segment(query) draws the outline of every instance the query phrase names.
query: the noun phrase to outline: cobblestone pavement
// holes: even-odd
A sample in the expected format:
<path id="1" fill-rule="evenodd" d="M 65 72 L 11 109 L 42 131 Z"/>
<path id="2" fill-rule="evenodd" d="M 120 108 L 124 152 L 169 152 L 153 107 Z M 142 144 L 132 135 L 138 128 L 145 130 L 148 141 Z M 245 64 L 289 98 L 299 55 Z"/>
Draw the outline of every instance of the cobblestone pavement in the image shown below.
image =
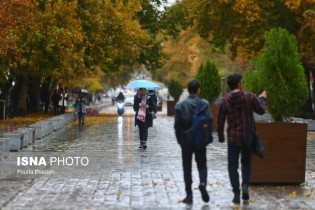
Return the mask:
<path id="1" fill-rule="evenodd" d="M 134 126 L 134 118 L 132 108 L 126 106 L 126 112 L 123 117 L 109 116 L 107 121 L 103 124 L 92 125 L 91 121 L 80 127 L 75 122 L 39 141 L 30 147 L 17 152 L 11 152 L 9 158 L 0 161 L 0 204 L 2 209 L 179 209 L 280 209 L 315 209 L 315 176 L 314 157 L 315 141 L 308 138 L 306 182 L 298 186 L 251 186 L 251 199 L 249 204 L 232 205 L 231 201 L 233 196 L 227 174 L 226 143 L 222 144 L 218 143 L 216 133 L 214 133 L 215 141 L 207 148 L 208 170 L 208 184 L 207 188 L 210 194 L 210 202 L 207 204 L 202 201 L 198 186 L 199 179 L 196 164 L 193 164 L 193 182 L 194 204 L 190 206 L 179 202 L 185 196 L 180 149 L 176 141 L 173 128 L 174 118 L 166 116 L 165 112 L 159 113 L 153 127 L 149 129 L 148 149 L 144 150 L 138 149 L 138 128 Z M 37 158 L 42 161 L 40 166 L 17 166 L 17 158 L 20 157 L 21 165 L 25 163 L 23 157 Z M 113 106 L 101 112 L 112 114 L 116 112 Z M 59 158 L 59 162 L 51 162 Z M 47 165 L 43 164 L 43 158 Z"/>

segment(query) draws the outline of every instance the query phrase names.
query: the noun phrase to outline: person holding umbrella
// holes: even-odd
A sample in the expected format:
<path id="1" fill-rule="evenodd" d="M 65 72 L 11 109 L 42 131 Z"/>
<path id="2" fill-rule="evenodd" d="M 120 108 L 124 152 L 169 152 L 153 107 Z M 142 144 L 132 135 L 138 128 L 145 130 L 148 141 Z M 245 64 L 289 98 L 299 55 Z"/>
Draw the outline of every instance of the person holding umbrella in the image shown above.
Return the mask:
<path id="1" fill-rule="evenodd" d="M 81 122 L 83 126 L 85 122 L 85 117 L 87 112 L 86 109 L 86 100 L 83 94 L 84 93 L 80 93 L 78 97 L 74 106 L 76 109 L 76 113 L 77 111 L 79 121 L 79 125 L 81 125 Z"/>
<path id="2" fill-rule="evenodd" d="M 148 128 L 153 126 L 153 120 L 150 113 L 153 111 L 156 112 L 153 100 L 150 96 L 146 94 L 146 88 L 142 87 L 144 88 L 139 88 L 139 92 L 135 95 L 133 108 L 136 113 L 135 118 L 135 126 L 137 126 L 138 124 L 139 129 L 139 133 L 140 143 L 139 147 L 141 150 L 141 148 L 145 149 L 147 148 Z"/>

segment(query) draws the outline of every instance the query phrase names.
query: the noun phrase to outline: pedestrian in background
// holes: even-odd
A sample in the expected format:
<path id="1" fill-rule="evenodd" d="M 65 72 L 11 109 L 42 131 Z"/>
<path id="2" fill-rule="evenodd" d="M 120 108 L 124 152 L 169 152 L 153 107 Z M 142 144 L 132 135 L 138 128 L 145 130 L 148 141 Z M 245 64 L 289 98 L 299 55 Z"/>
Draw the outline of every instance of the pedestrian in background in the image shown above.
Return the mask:
<path id="1" fill-rule="evenodd" d="M 124 95 L 121 91 L 116 98 L 116 100 L 115 98 L 116 102 L 124 102 L 125 98 L 125 96 Z"/>
<path id="2" fill-rule="evenodd" d="M 87 112 L 86 109 L 86 100 L 83 94 L 79 94 L 78 98 L 77 99 L 75 105 L 77 115 L 78 113 L 79 125 L 83 124 L 82 125 L 86 124 L 85 123 L 85 117 Z"/>
<path id="3" fill-rule="evenodd" d="M 153 120 L 150 113 L 152 111 L 156 112 L 152 98 L 146 94 L 146 88 L 140 88 L 138 92 L 134 97 L 134 101 L 133 108 L 136 113 L 135 118 L 135 126 L 138 125 L 139 129 L 139 133 L 140 143 L 139 148 L 147 149 L 148 128 L 153 126 Z"/>
<path id="4" fill-rule="evenodd" d="M 253 113 L 264 114 L 265 112 L 262 105 L 259 103 L 259 99 L 252 93 L 243 91 L 242 77 L 239 73 L 235 73 L 228 76 L 227 82 L 230 92 L 221 99 L 219 107 L 218 124 L 218 132 L 219 142 L 223 143 L 225 141 L 224 130 L 225 121 L 227 121 L 228 157 L 228 169 L 229 177 L 234 195 L 232 202 L 235 204 L 240 204 L 240 194 L 242 189 L 242 198 L 245 202 L 249 201 L 249 187 L 251 168 L 251 154 L 242 143 L 246 138 L 250 129 L 255 129 L 255 123 Z M 241 158 L 241 171 L 242 177 L 241 190 L 240 187 L 240 183 L 238 170 L 239 166 L 239 158 Z"/>
<path id="5" fill-rule="evenodd" d="M 59 104 L 60 113 L 63 114 L 65 113 L 65 110 L 67 106 L 68 94 L 65 92 L 64 91 L 62 88 L 61 90 Z"/>
<path id="6" fill-rule="evenodd" d="M 150 90 L 149 89 L 148 94 L 152 99 L 154 103 L 155 109 L 156 111 L 157 105 L 157 97 L 154 91 L 155 90 Z"/>
<path id="7" fill-rule="evenodd" d="M 61 98 L 60 94 L 59 94 L 57 89 L 55 89 L 53 94 L 52 94 L 51 98 L 53 105 L 54 115 L 59 115 L 59 101 Z"/>
<path id="8" fill-rule="evenodd" d="M 50 93 L 48 88 L 43 88 L 41 94 L 41 98 L 44 111 L 45 114 L 48 114 L 48 112 L 50 105 Z"/>
<path id="9" fill-rule="evenodd" d="M 186 196 L 182 202 L 188 204 L 193 204 L 192 179 L 192 157 L 194 153 L 197 166 L 200 180 L 199 189 L 201 193 L 204 202 L 209 202 L 209 197 L 208 193 L 206 189 L 207 183 L 207 168 L 206 147 L 199 149 L 195 147 L 193 142 L 193 138 L 190 134 L 189 130 L 191 130 L 192 125 L 193 111 L 198 105 L 201 110 L 209 110 L 209 105 L 208 101 L 199 98 L 200 90 L 200 82 L 197 80 L 193 80 L 188 83 L 187 87 L 189 94 L 188 98 L 181 102 L 176 104 L 175 111 L 175 122 L 174 127 L 177 140 L 181 147 L 182 153 L 182 159 L 184 176 Z"/>

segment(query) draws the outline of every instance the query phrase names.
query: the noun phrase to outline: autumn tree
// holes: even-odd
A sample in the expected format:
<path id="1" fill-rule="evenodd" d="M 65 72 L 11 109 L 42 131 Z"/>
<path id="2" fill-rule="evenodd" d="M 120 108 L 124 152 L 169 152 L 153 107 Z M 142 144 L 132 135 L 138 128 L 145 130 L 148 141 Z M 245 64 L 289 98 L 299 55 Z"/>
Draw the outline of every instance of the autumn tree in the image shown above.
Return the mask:
<path id="1" fill-rule="evenodd" d="M 157 38 L 162 24 L 160 7 L 166 0 L 104 1 L 91 0 L 81 1 L 76 0 L 58 1 L 45 0 L 41 1 L 15 0 L 5 0 L 0 2 L 0 27 L 1 31 L 0 56 L 3 66 L 0 73 L 5 79 L 8 74 L 16 83 L 13 92 L 14 107 L 18 115 L 26 115 L 26 96 L 30 92 L 31 106 L 36 111 L 38 107 L 40 85 L 50 90 L 52 83 L 70 87 L 81 83 L 87 87 L 91 86 L 91 82 L 101 83 L 100 79 L 104 73 L 109 78 L 115 74 L 127 80 L 136 67 L 144 64 L 149 69 L 153 70 L 160 66 L 160 59 L 162 50 L 161 40 Z M 82 78 L 90 82 L 84 82 Z M 113 80 L 121 83 L 121 81 Z"/>
<path id="2" fill-rule="evenodd" d="M 11 86 L 11 83 L 14 79 L 9 67 L 13 64 L 10 54 L 13 57 L 18 56 L 14 53 L 10 49 L 18 48 L 18 44 L 19 38 L 18 34 L 20 31 L 19 27 L 28 23 L 31 22 L 31 16 L 27 14 L 30 11 L 31 5 L 28 0 L 15 1 L 11 2 L 11 0 L 4 0 L 0 2 L 0 62 L 1 60 L 0 76 L 1 98 L 5 100 Z"/>
<path id="3" fill-rule="evenodd" d="M 248 65 L 251 58 L 260 53 L 263 47 L 265 41 L 264 32 L 276 27 L 280 27 L 294 34 L 298 37 L 299 52 L 303 61 L 305 72 L 309 78 L 309 71 L 315 71 L 312 67 L 314 62 L 314 32 L 313 28 L 315 0 L 260 0 L 256 1 L 248 0 L 242 0 L 238 1 L 230 0 L 215 0 L 211 1 L 203 0 L 183 0 L 181 3 L 187 12 L 186 21 L 189 26 L 194 28 L 203 38 L 220 47 L 226 49 L 226 55 L 242 64 L 242 70 L 245 70 Z"/>
<path id="4" fill-rule="evenodd" d="M 14 87 L 12 95 L 12 102 L 17 115 L 26 115 L 26 102 L 27 92 L 31 93 L 30 96 L 31 102 L 36 102 L 30 106 L 36 111 L 38 107 L 40 84 L 45 80 L 50 80 L 53 78 L 58 78 L 58 80 L 68 80 L 74 77 L 74 68 L 76 73 L 80 72 L 80 50 L 77 43 L 81 41 L 80 29 L 76 18 L 75 17 L 76 1 L 56 1 L 58 2 L 42 1 L 40 3 L 29 1 L 20 9 L 14 5 L 18 1 L 6 1 L 6 7 L 11 9 L 6 10 L 8 16 L 16 17 L 15 25 L 6 25 L 4 26 L 13 28 L 12 33 L 4 36 L 5 40 L 10 40 L 11 36 L 15 38 L 15 45 L 11 45 L 7 48 L 4 60 L 7 60 L 11 75 L 14 76 L 16 85 Z"/>
<path id="5" fill-rule="evenodd" d="M 228 46 L 231 58 L 241 58 L 245 63 L 262 49 L 264 41 L 264 32 L 274 27 L 282 27 L 292 33 L 296 33 L 300 27 L 300 19 L 304 13 L 306 11 L 314 7 L 314 0 L 301 0 L 297 1 L 287 0 L 261 0 L 257 1 L 247 0 L 236 1 L 230 0 L 216 0 L 212 1 L 202 0 L 183 0 L 183 4 L 187 11 L 188 11 L 187 22 L 195 28 L 201 36 L 213 42 L 214 44 Z"/>
<path id="6" fill-rule="evenodd" d="M 13 95 L 12 98 L 14 109 L 18 114 L 26 114 L 26 109 L 25 102 L 26 100 L 27 88 L 22 88 L 27 86 L 27 80 L 26 76 L 28 71 L 28 61 L 26 57 L 25 59 L 25 54 L 30 53 L 30 49 L 26 45 L 26 40 L 28 36 L 28 31 L 33 31 L 36 26 L 34 19 L 36 16 L 34 5 L 29 1 L 14 1 L 6 0 L 0 2 L 0 19 L 1 17 L 0 26 L 1 36 L 0 53 L 0 57 L 3 66 L 2 73 L 7 73 L 14 80 L 15 84 L 12 91 Z M 17 94 L 21 95 L 21 100 L 17 99 Z"/>
<path id="7" fill-rule="evenodd" d="M 149 45 L 150 37 L 146 31 L 142 27 L 137 19 L 137 15 L 141 8 L 141 1 L 102 1 L 88 0 L 86 1 L 79 1 L 78 6 L 77 13 L 81 20 L 81 23 L 84 35 L 82 46 L 84 46 L 84 63 L 87 68 L 95 69 L 95 71 L 101 70 L 107 75 L 103 77 L 113 78 L 117 75 L 121 74 L 125 71 L 132 73 L 132 68 L 124 68 L 123 66 L 129 65 L 131 66 L 139 61 L 142 52 L 150 48 L 150 43 Z M 115 86 L 119 83 L 113 84 L 115 80 L 111 80 L 111 84 Z"/>

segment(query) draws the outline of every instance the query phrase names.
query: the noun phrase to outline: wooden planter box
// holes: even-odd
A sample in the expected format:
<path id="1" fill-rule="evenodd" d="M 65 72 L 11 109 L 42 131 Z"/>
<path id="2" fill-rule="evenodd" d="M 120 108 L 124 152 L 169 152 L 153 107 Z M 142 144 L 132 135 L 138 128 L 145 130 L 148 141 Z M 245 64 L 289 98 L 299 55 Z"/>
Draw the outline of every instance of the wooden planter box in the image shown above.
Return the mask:
<path id="1" fill-rule="evenodd" d="M 210 111 L 212 115 L 212 129 L 213 131 L 217 131 L 217 124 L 219 112 L 219 105 L 217 104 L 213 104 L 211 105 L 210 106 Z"/>
<path id="2" fill-rule="evenodd" d="M 251 184 L 300 184 L 305 182 L 306 149 L 307 141 L 307 123 L 256 123 L 256 129 L 259 136 L 263 139 L 265 147 L 265 154 L 264 159 L 260 159 L 256 156 L 252 156 L 252 163 Z"/>
<path id="3" fill-rule="evenodd" d="M 163 103 L 160 103 L 158 106 L 157 104 L 156 111 L 162 111 Z"/>
<path id="4" fill-rule="evenodd" d="M 176 102 L 174 101 L 167 101 L 167 116 L 171 116 L 175 115 L 175 108 Z"/>

